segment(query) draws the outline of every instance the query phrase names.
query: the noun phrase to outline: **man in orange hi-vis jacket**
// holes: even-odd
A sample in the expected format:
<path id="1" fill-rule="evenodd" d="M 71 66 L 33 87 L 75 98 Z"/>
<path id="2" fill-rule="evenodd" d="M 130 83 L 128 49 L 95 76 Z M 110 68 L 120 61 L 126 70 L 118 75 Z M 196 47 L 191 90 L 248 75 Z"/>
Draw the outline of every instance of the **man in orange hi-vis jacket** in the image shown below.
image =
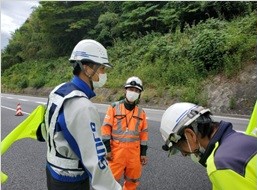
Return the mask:
<path id="1" fill-rule="evenodd" d="M 143 89 L 142 81 L 137 77 L 134 76 L 127 79 L 125 86 L 125 99 L 114 103 L 110 106 L 109 106 L 101 129 L 103 141 L 107 149 L 107 153 L 106 157 L 109 162 L 110 167 L 116 180 L 120 180 L 124 173 L 124 180 L 123 190 L 135 190 L 139 184 L 139 180 L 141 176 L 142 170 L 142 165 L 147 164 L 147 156 L 146 156 L 148 136 L 148 127 L 145 112 L 138 105 L 141 93 Z"/>

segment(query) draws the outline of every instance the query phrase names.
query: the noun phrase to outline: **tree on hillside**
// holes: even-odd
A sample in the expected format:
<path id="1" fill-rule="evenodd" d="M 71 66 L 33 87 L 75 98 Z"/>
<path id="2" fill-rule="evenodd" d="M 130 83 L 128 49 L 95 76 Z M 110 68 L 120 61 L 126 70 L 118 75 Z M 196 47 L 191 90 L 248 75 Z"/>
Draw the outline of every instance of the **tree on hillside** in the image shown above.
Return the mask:
<path id="1" fill-rule="evenodd" d="M 229 20 L 241 15 L 247 14 L 256 9 L 256 2 L 227 2 L 219 1 L 215 2 L 203 1 L 196 1 L 192 2 L 188 1 L 122 1 L 123 2 L 111 1 L 40 1 L 40 5 L 33 12 L 28 20 L 19 29 L 15 31 L 7 47 L 2 52 L 2 71 L 14 64 L 33 59 L 43 58 L 47 59 L 51 58 L 55 58 L 68 55 L 77 42 L 86 38 L 93 38 L 98 40 L 106 46 L 112 46 L 119 39 L 124 40 L 137 39 L 152 33 L 159 33 L 163 35 L 167 33 L 174 33 L 178 27 L 182 33 L 188 27 L 194 26 L 211 18 L 215 18 Z"/>
<path id="2" fill-rule="evenodd" d="M 121 16 L 121 20 L 120 27 L 123 31 L 121 35 L 125 37 L 140 37 L 141 35 L 145 35 L 152 32 L 153 31 L 162 31 L 165 27 L 163 23 L 159 21 L 159 15 L 161 8 L 167 3 L 165 2 L 143 2 L 138 1 L 140 2 L 124 2 L 122 8 L 123 12 Z"/>
<path id="3" fill-rule="evenodd" d="M 98 17 L 102 14 L 102 7 L 103 2 L 85 2 L 79 1 L 49 2 L 44 2 L 40 2 L 42 6 L 39 12 L 39 17 L 43 24 L 43 30 L 47 39 L 49 43 L 54 49 L 56 56 L 62 56 L 70 53 L 75 44 L 80 40 L 84 38 L 94 38 L 95 36 L 89 35 L 94 28 L 98 21 Z"/>
<path id="4" fill-rule="evenodd" d="M 42 42 L 42 33 L 40 32 L 41 24 L 40 26 L 40 21 L 37 16 L 36 10 L 34 10 L 31 15 L 25 22 L 22 26 L 13 33 L 8 45 L 3 51 L 2 54 L 2 61 L 1 65 L 3 70 L 10 67 L 15 64 L 17 64 L 30 59 L 37 58 L 38 58 L 38 54 L 37 56 L 38 51 L 40 51 Z"/>

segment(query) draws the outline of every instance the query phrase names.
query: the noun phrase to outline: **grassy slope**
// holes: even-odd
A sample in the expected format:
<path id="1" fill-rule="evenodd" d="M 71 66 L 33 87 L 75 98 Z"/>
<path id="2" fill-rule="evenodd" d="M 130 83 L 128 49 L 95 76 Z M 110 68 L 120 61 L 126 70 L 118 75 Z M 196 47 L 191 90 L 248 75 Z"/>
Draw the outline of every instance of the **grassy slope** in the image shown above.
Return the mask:
<path id="1" fill-rule="evenodd" d="M 252 62 L 256 59 L 255 50 L 255 45 L 256 27 L 257 19 L 254 14 L 248 17 L 236 19 L 230 23 L 223 21 L 209 20 L 209 22 L 200 24 L 193 28 L 189 28 L 183 33 L 177 32 L 173 34 L 159 35 L 161 34 L 150 34 L 140 39 L 125 41 L 118 40 L 113 47 L 108 49 L 110 60 L 115 67 L 108 72 L 108 82 L 105 89 L 99 90 L 97 101 L 106 102 L 116 100 L 122 97 L 124 92 L 122 88 L 124 83 L 129 76 L 137 75 L 144 81 L 145 90 L 142 99 L 142 103 L 152 106 L 165 107 L 175 101 L 188 101 L 205 105 L 209 105 L 210 94 L 204 87 L 206 83 L 216 76 L 222 76 L 226 78 L 234 78 L 246 68 L 247 63 Z M 42 60 L 30 61 L 15 65 L 11 68 L 2 73 L 2 92 L 24 92 L 24 88 L 31 92 L 31 89 L 37 89 L 37 93 L 47 93 L 51 88 L 60 83 L 69 80 L 72 76 L 71 68 L 68 63 L 68 57 L 62 57 L 57 60 Z M 213 67 L 207 72 L 208 62 Z M 231 103 L 228 107 L 233 108 L 231 99 Z"/>

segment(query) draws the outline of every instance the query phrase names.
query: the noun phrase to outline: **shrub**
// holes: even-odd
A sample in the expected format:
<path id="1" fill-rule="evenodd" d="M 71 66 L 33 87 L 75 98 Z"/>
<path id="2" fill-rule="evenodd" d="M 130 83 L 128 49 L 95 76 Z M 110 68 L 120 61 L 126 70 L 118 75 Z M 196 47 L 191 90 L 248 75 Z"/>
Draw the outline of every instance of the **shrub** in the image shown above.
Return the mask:
<path id="1" fill-rule="evenodd" d="M 21 79 L 17 84 L 18 88 L 19 88 L 23 89 L 28 87 L 29 84 L 27 79 Z"/>
<path id="2" fill-rule="evenodd" d="M 229 100 L 229 108 L 231 109 L 235 109 L 236 103 L 236 101 L 234 97 L 231 97 Z"/>
<path id="3" fill-rule="evenodd" d="M 42 76 L 38 78 L 34 78 L 36 79 L 32 80 L 31 85 L 32 87 L 38 89 L 44 86 L 45 84 L 45 78 Z"/>
<path id="4" fill-rule="evenodd" d="M 223 66 L 223 61 L 224 49 L 223 51 L 224 43 L 224 39 L 223 34 L 216 30 L 209 30 L 205 29 L 205 30 L 201 32 L 193 42 L 191 48 L 190 55 L 191 53 L 191 58 L 194 62 L 195 63 L 197 68 L 205 69 L 199 72 L 205 74 L 206 70 L 208 72 L 212 71 L 217 72 L 222 70 Z"/>

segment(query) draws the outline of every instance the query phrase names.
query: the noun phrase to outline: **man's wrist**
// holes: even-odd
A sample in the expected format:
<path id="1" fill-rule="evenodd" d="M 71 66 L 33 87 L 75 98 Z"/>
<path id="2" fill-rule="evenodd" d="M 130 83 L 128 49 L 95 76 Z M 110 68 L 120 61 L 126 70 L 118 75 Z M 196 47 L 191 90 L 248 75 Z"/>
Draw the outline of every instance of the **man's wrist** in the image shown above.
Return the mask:
<path id="1" fill-rule="evenodd" d="M 146 154 L 148 146 L 146 145 L 140 145 L 140 155 L 142 156 L 146 156 Z"/>
<path id="2" fill-rule="evenodd" d="M 107 153 L 111 152 L 110 140 L 103 140 L 103 142 L 106 148 L 107 152 Z"/>

